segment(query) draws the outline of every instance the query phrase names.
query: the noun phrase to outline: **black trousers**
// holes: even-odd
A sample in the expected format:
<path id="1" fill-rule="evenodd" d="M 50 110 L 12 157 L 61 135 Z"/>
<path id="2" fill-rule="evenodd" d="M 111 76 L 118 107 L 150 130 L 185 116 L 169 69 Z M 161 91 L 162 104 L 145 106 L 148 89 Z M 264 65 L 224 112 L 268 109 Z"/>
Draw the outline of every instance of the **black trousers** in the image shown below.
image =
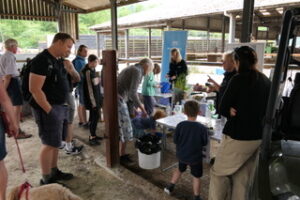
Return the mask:
<path id="1" fill-rule="evenodd" d="M 99 120 L 100 115 L 99 114 L 99 108 L 97 107 L 95 108 L 89 109 L 90 115 L 90 135 L 92 136 L 96 136 L 97 124 Z"/>

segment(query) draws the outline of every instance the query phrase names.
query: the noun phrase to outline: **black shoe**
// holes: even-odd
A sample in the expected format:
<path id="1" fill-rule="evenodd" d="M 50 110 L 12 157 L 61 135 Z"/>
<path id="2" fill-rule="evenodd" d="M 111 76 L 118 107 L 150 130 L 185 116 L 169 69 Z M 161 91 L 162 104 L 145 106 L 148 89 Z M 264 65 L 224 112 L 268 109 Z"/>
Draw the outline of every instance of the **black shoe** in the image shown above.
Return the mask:
<path id="1" fill-rule="evenodd" d="M 133 160 L 131 159 L 129 154 L 125 154 L 125 155 L 120 156 L 120 162 L 123 163 L 127 163 L 128 164 L 133 163 Z"/>
<path id="2" fill-rule="evenodd" d="M 74 175 L 70 173 L 65 173 L 61 171 L 58 169 L 57 168 L 56 174 L 52 177 L 53 181 L 62 180 L 70 180 L 75 177 L 74 176 Z"/>
<path id="3" fill-rule="evenodd" d="M 90 136 L 89 140 L 89 144 L 92 146 L 99 145 L 101 144 L 97 139 L 96 137 L 92 138 Z"/>
<path id="4" fill-rule="evenodd" d="M 44 182 L 44 180 L 42 179 L 40 179 L 40 186 L 46 185 L 49 184 L 54 184 L 54 183 L 64 186 L 62 187 L 66 187 L 66 185 L 60 182 L 56 181 L 52 179 L 51 178 L 48 182 Z"/>
<path id="5" fill-rule="evenodd" d="M 81 146 L 75 147 L 77 146 L 73 146 L 69 151 L 66 147 L 65 149 L 65 153 L 69 155 L 77 155 L 81 153 L 83 148 L 82 144 Z"/>
<path id="6" fill-rule="evenodd" d="M 78 125 L 79 126 L 83 126 L 83 122 L 79 122 Z"/>

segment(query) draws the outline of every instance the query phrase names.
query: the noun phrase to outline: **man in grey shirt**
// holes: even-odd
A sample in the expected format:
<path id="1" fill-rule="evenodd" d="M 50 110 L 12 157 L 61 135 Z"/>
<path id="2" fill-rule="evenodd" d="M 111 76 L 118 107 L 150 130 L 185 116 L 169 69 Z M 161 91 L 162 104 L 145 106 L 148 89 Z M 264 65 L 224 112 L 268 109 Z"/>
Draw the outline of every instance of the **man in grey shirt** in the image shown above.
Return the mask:
<path id="1" fill-rule="evenodd" d="M 125 153 L 126 146 L 126 142 L 132 140 L 132 135 L 131 118 L 129 117 L 134 117 L 135 108 L 140 108 L 144 116 L 148 115 L 146 111 L 138 96 L 138 92 L 137 91 L 143 77 L 153 71 L 153 63 L 151 59 L 145 58 L 140 61 L 139 63 L 128 67 L 121 71 L 118 77 L 118 92 L 119 96 L 118 105 L 119 116 L 120 138 L 120 158 L 121 162 L 130 162 L 131 160 L 128 154 Z"/>
<path id="2" fill-rule="evenodd" d="M 16 63 L 16 59 L 15 55 L 17 51 L 18 45 L 17 41 L 13 39 L 7 39 L 5 42 L 5 47 L 6 51 L 0 58 L 0 78 L 3 78 L 4 88 L 6 89 L 9 96 L 13 105 L 18 125 L 19 125 L 20 121 L 21 111 L 23 103 L 23 100 L 21 90 L 20 82 L 19 78 L 19 74 Z M 24 134 L 26 133 L 20 130 L 17 138 L 20 139 L 28 138 L 32 136 L 31 134 Z"/>

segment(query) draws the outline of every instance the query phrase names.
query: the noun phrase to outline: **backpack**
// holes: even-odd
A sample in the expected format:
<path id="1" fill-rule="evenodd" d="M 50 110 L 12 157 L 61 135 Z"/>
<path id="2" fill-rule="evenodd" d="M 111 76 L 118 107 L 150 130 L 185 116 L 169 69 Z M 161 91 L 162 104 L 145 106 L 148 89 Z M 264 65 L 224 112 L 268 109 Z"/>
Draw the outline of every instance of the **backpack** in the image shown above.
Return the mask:
<path id="1" fill-rule="evenodd" d="M 30 61 L 25 65 L 24 65 L 21 72 L 22 88 L 23 99 L 31 105 L 31 106 L 36 107 L 37 105 L 34 100 L 30 91 L 29 90 L 29 78 L 31 70 L 32 63 L 34 59 Z M 53 67 L 49 67 L 47 76 L 51 76 Z M 51 62 L 50 58 L 47 58 L 48 64 L 48 66 L 52 66 L 52 62 Z"/>

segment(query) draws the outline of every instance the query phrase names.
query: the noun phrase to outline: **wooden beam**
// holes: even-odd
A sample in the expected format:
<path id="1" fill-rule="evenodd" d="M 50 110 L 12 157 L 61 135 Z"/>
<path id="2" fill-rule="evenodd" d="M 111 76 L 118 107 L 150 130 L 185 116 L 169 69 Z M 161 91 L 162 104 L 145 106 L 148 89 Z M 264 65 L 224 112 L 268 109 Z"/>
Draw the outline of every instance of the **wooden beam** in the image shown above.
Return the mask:
<path id="1" fill-rule="evenodd" d="M 117 85 L 117 55 L 115 50 L 105 50 L 102 52 L 103 64 L 103 71 L 104 91 L 105 95 L 104 102 L 104 110 L 105 130 L 105 134 L 108 138 L 106 141 L 106 154 L 107 166 L 111 168 L 117 166 L 119 163 L 119 129 L 118 118 Z"/>
<path id="2" fill-rule="evenodd" d="M 38 18 L 45 19 L 56 20 L 56 17 L 54 16 L 41 16 L 31 15 L 15 14 L 8 14 L 0 13 L 0 16 L 14 17 L 18 17 L 31 18 Z"/>

